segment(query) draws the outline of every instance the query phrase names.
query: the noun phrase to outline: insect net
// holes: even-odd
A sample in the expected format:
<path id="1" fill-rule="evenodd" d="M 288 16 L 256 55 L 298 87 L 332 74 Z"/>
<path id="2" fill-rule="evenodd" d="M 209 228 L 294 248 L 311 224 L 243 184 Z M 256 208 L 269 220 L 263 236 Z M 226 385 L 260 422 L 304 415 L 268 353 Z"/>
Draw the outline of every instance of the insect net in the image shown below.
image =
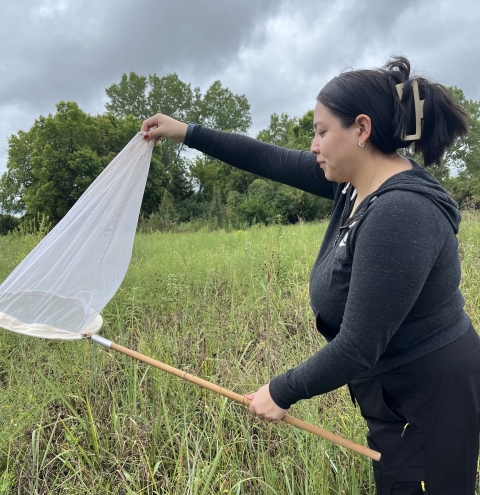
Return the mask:
<path id="1" fill-rule="evenodd" d="M 84 334 L 97 332 L 102 324 L 101 311 L 118 289 L 126 273 L 130 260 L 136 228 L 154 143 L 143 138 L 144 133 L 138 133 L 102 172 L 65 216 L 13 271 L 0 287 L 0 326 L 11 331 L 31 336 L 54 339 L 79 339 Z"/>

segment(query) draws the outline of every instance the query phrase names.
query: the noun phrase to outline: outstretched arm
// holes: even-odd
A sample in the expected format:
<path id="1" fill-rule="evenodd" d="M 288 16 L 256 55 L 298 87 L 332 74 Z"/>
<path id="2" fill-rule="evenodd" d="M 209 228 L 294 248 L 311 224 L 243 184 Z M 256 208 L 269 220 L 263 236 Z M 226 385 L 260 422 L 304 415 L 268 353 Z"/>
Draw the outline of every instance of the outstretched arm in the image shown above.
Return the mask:
<path id="1" fill-rule="evenodd" d="M 334 199 L 334 184 L 326 179 L 323 172 L 316 162 L 315 155 L 307 151 L 292 150 L 264 143 L 243 135 L 219 131 L 196 125 L 189 139 L 189 146 L 231 165 L 243 170 L 299 189 L 329 199 Z M 167 138 L 177 143 L 184 143 L 187 132 L 188 125 L 161 114 L 157 114 L 143 122 L 142 131 L 148 132 L 148 138 L 157 140 L 161 138 Z"/>

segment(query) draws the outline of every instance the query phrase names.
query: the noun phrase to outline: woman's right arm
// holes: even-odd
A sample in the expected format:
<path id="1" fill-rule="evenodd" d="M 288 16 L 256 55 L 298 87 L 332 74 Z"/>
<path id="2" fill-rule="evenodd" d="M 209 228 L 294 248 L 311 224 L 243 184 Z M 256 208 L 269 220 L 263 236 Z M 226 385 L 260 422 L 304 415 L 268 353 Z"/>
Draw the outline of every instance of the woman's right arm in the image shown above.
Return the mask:
<path id="1" fill-rule="evenodd" d="M 316 162 L 315 154 L 305 151 L 291 150 L 261 142 L 252 138 L 238 134 L 213 130 L 196 124 L 189 139 L 188 146 L 245 171 L 292 186 L 310 193 L 330 199 L 334 198 L 334 184 L 326 179 L 323 172 Z M 188 125 L 161 114 L 157 114 L 143 122 L 142 131 L 148 132 L 149 138 L 158 139 L 164 137 L 168 138 L 178 143 L 183 143 L 188 129 Z"/>

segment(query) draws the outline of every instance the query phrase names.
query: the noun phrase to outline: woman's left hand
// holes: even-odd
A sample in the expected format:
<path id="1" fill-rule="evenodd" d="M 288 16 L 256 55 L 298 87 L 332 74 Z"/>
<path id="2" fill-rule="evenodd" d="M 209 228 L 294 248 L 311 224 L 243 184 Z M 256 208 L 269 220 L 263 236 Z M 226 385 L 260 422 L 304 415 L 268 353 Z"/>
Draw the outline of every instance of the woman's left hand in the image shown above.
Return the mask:
<path id="1" fill-rule="evenodd" d="M 271 397 L 269 390 L 269 383 L 260 388 L 257 392 L 249 394 L 245 394 L 245 397 L 251 400 L 250 409 L 250 415 L 253 417 L 257 417 L 276 424 L 279 423 L 288 410 L 278 407 Z"/>

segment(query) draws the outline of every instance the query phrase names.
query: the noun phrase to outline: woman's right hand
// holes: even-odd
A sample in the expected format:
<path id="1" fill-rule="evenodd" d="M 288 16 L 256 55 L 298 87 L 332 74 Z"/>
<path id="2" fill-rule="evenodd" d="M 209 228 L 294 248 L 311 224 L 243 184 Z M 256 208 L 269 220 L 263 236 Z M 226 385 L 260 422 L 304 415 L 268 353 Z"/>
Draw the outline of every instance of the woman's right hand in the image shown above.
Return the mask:
<path id="1" fill-rule="evenodd" d="M 185 138 L 188 126 L 187 124 L 176 120 L 160 113 L 145 120 L 142 125 L 141 130 L 149 133 L 144 137 L 147 139 L 155 139 L 156 143 L 161 138 L 167 138 L 177 143 L 183 143 Z"/>

